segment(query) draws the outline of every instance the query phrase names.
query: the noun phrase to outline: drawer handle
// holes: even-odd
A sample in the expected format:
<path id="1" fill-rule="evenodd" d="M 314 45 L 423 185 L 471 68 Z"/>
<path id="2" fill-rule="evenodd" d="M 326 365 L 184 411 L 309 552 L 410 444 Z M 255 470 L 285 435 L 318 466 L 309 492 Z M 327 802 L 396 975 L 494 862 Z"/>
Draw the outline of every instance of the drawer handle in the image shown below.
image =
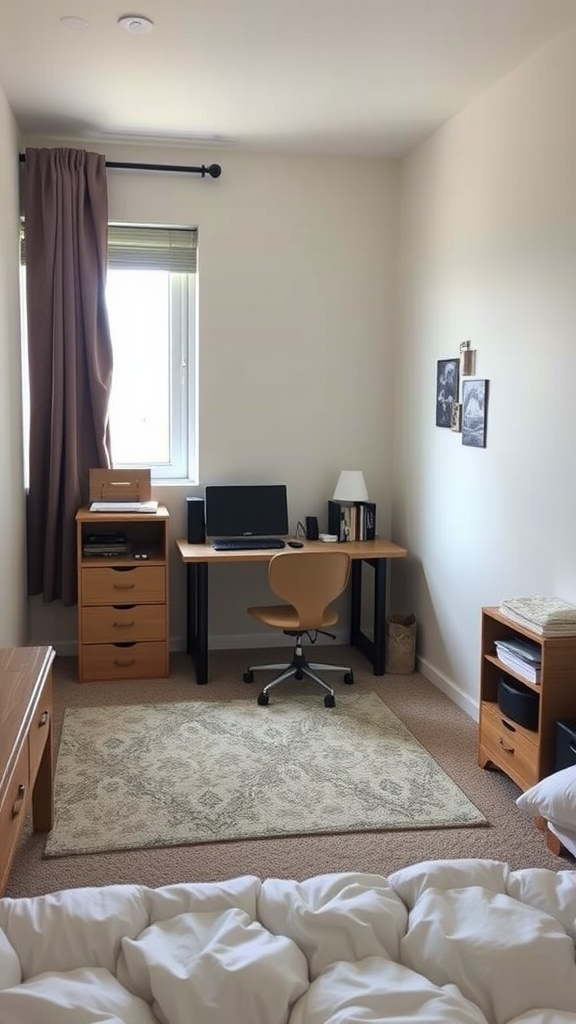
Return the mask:
<path id="1" fill-rule="evenodd" d="M 499 737 L 499 742 L 505 751 L 509 753 L 514 754 L 514 747 L 507 746 L 505 742 L 502 738 L 503 737 Z"/>
<path id="2" fill-rule="evenodd" d="M 122 584 L 118 583 L 114 583 L 113 585 L 114 589 L 126 590 L 130 589 L 134 589 L 135 585 L 133 582 L 132 583 Z"/>
<path id="3" fill-rule="evenodd" d="M 130 667 L 136 663 L 136 659 L 122 660 L 124 659 L 114 659 L 114 664 L 120 667 Z"/>
<path id="4" fill-rule="evenodd" d="M 515 727 L 505 720 L 501 718 L 501 724 L 509 731 L 513 733 L 517 732 L 516 731 Z"/>
<path id="5" fill-rule="evenodd" d="M 18 795 L 16 800 L 13 805 L 12 810 L 12 816 L 13 818 L 17 817 L 20 813 L 22 809 L 26 792 L 26 788 L 24 784 L 20 784 L 18 788 Z"/>
<path id="6" fill-rule="evenodd" d="M 135 624 L 135 620 L 130 620 L 132 621 L 120 622 L 117 621 L 113 622 L 113 627 L 118 628 L 132 628 Z"/>
<path id="7" fill-rule="evenodd" d="M 49 711 L 45 710 L 42 714 L 39 720 L 39 727 L 45 726 L 49 719 Z"/>

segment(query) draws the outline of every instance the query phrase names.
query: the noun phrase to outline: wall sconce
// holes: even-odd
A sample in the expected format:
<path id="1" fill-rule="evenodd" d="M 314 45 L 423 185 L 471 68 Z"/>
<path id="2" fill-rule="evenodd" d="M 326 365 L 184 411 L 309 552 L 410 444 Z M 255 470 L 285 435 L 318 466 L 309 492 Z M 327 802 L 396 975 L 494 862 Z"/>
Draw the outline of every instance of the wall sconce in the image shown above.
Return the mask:
<path id="1" fill-rule="evenodd" d="M 369 499 L 363 472 L 355 470 L 343 470 L 340 474 L 338 480 L 333 496 L 333 500 L 343 502 L 367 502 Z"/>
<path id="2" fill-rule="evenodd" d="M 460 355 L 460 372 L 461 376 L 471 376 L 475 374 L 476 351 L 470 348 L 471 342 L 469 341 L 462 342 L 459 347 Z"/>

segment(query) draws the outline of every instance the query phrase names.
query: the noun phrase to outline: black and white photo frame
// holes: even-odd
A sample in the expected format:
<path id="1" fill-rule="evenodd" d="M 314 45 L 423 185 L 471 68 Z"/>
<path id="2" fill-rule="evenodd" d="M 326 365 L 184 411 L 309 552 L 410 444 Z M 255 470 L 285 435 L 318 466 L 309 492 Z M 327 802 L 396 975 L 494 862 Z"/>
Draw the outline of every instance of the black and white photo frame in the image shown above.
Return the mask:
<path id="1" fill-rule="evenodd" d="M 452 424 L 452 406 L 458 402 L 459 390 L 459 374 L 460 360 L 457 358 L 437 360 L 436 395 L 436 426 L 451 428 Z"/>
<path id="2" fill-rule="evenodd" d="M 471 447 L 486 448 L 487 409 L 488 397 L 488 380 L 482 379 L 467 379 L 462 382 L 462 444 Z"/>

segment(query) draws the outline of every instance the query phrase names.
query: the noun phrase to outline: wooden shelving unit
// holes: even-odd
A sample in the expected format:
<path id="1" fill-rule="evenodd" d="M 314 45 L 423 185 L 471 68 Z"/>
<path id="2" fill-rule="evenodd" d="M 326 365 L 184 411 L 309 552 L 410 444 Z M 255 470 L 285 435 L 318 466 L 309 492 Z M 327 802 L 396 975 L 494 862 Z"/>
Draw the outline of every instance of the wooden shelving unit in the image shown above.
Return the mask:
<path id="1" fill-rule="evenodd" d="M 78 670 L 80 682 L 167 677 L 169 672 L 168 510 L 160 506 L 155 514 L 131 513 L 93 513 L 86 509 L 79 510 L 76 516 L 77 530 L 78 595 Z M 109 531 L 119 531 L 126 536 L 129 552 L 109 557 L 85 555 L 85 548 L 91 537 Z"/>
<path id="2" fill-rule="evenodd" d="M 576 717 L 576 637 L 543 637 L 508 620 L 497 608 L 482 608 L 480 684 L 480 716 L 478 750 L 478 764 L 484 768 L 490 763 L 504 772 L 524 791 L 538 781 L 554 771 L 555 745 L 555 725 L 557 720 Z M 497 699 L 499 677 L 511 678 L 520 682 L 539 697 L 537 730 L 524 727 L 500 711 Z M 535 685 L 497 659 L 494 642 L 511 637 L 525 638 L 539 645 L 542 655 L 540 682 Z"/>

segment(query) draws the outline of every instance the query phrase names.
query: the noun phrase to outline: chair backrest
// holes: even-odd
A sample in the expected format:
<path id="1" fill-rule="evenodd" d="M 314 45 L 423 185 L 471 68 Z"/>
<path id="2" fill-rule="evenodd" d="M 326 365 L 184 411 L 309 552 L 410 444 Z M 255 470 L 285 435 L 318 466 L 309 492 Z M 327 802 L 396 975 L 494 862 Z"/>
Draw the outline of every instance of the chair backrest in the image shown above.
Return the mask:
<path id="1" fill-rule="evenodd" d="M 331 550 L 324 552 L 281 552 L 272 557 L 269 564 L 268 576 L 271 590 L 294 607 L 298 615 L 300 625 L 303 630 L 321 628 L 325 610 L 345 589 L 349 578 L 351 559 L 347 552 L 340 550 Z"/>

